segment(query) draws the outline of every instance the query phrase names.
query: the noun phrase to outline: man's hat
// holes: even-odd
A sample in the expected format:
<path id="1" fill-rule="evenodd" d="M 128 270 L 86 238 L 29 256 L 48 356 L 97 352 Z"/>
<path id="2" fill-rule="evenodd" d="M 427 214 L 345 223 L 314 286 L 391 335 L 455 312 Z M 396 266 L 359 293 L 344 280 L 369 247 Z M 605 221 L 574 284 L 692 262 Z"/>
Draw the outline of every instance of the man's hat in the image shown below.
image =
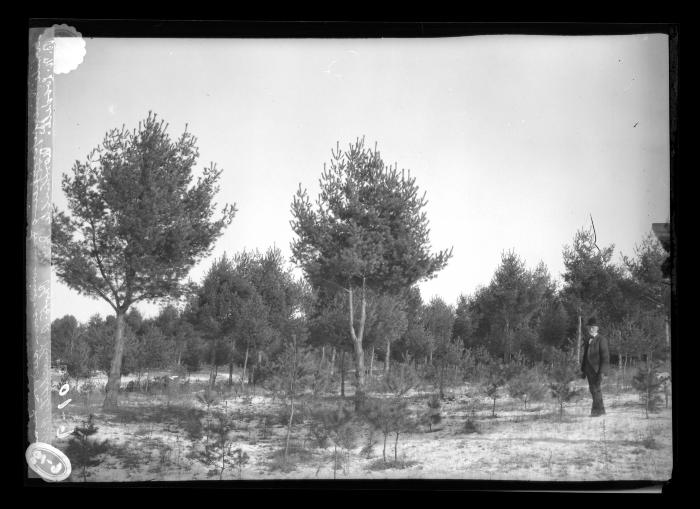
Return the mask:
<path id="1" fill-rule="evenodd" d="M 589 327 L 594 326 L 599 326 L 595 317 L 590 317 L 587 322 L 587 326 Z"/>

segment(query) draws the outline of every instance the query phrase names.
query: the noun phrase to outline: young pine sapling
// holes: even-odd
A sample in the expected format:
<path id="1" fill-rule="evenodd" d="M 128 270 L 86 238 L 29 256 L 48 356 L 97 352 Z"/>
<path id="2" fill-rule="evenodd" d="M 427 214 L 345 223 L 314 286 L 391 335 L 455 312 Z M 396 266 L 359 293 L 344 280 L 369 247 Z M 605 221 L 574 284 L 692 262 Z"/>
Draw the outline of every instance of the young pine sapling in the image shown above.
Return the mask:
<path id="1" fill-rule="evenodd" d="M 527 409 L 528 405 L 531 401 L 537 401 L 543 398 L 546 391 L 546 387 L 538 375 L 534 368 L 529 370 L 524 370 L 508 381 L 508 391 L 510 396 L 514 398 L 519 399 L 524 402 L 524 408 Z"/>
<path id="2" fill-rule="evenodd" d="M 394 461 L 397 462 L 397 450 L 399 437 L 401 433 L 412 429 L 414 424 L 407 407 L 407 402 L 396 397 L 388 400 L 373 399 L 368 401 L 364 410 L 364 415 L 366 419 L 372 426 L 383 434 L 384 441 L 383 446 L 383 459 L 386 464 L 386 445 L 388 437 L 391 433 L 395 433 L 394 456 Z"/>
<path id="3" fill-rule="evenodd" d="M 549 385 L 552 395 L 556 400 L 559 407 L 559 415 L 560 421 L 563 417 L 564 404 L 578 398 L 581 394 L 581 389 L 577 389 L 571 385 L 578 377 L 580 372 L 580 368 L 574 354 L 557 349 L 552 352 L 552 367 L 550 371 L 550 383 Z"/>
<path id="4" fill-rule="evenodd" d="M 428 410 L 425 415 L 425 419 L 428 425 L 430 433 L 433 431 L 432 426 L 438 424 L 442 421 L 441 410 L 441 403 L 439 395 L 433 394 L 429 399 L 427 403 Z"/>
<path id="5" fill-rule="evenodd" d="M 102 460 L 98 457 L 109 449 L 109 444 L 107 440 L 99 441 L 91 437 L 98 432 L 98 428 L 94 424 L 94 419 L 91 413 L 87 419 L 83 421 L 81 426 L 76 427 L 72 433 L 72 437 L 67 446 L 65 453 L 70 460 L 73 466 L 81 470 L 83 480 L 87 482 L 87 468 L 99 465 Z"/>
<path id="6" fill-rule="evenodd" d="M 650 413 L 659 412 L 662 401 L 660 394 L 663 382 L 658 375 L 657 368 L 654 363 L 648 363 L 639 367 L 637 374 L 633 377 L 632 384 L 634 389 L 638 391 L 642 405 L 645 411 L 645 415 L 648 420 Z"/>
<path id="7" fill-rule="evenodd" d="M 492 412 L 491 417 L 496 417 L 495 408 L 496 410 L 496 400 L 501 397 L 500 390 L 506 383 L 505 367 L 500 363 L 494 361 L 489 366 L 486 376 L 486 380 L 484 386 L 484 392 L 492 401 Z"/>

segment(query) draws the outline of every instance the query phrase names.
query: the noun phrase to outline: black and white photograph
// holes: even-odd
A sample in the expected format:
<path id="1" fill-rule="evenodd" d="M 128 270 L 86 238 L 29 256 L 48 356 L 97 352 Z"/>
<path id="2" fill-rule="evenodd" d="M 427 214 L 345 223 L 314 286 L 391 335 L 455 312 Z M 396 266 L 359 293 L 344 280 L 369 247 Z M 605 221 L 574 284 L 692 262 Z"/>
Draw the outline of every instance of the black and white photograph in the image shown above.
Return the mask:
<path id="1" fill-rule="evenodd" d="M 25 467 L 33 477 L 64 483 L 332 480 L 599 481 L 670 481 L 674 464 L 673 449 L 671 131 L 673 101 L 669 34 L 659 31 L 586 35 L 503 33 L 434 37 L 94 37 L 83 34 L 79 20 L 38 30 L 30 105 L 27 258 L 29 444 Z"/>

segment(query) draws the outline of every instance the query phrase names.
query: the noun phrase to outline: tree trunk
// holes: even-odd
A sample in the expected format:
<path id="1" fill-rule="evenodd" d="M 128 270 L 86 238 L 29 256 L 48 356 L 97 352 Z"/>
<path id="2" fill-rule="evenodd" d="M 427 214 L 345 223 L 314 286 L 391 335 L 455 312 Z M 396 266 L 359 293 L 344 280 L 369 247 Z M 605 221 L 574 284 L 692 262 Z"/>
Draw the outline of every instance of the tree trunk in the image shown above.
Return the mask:
<path id="1" fill-rule="evenodd" d="M 665 319 L 665 329 L 666 347 L 669 348 L 670 346 L 670 322 L 667 316 Z"/>
<path id="2" fill-rule="evenodd" d="M 330 368 L 330 373 L 331 379 L 334 375 L 335 371 L 336 351 L 336 348 L 332 347 L 331 355 Z"/>
<path id="3" fill-rule="evenodd" d="M 241 386 L 243 385 L 243 381 L 246 379 L 247 365 L 248 358 L 249 354 L 249 346 L 246 346 L 246 351 L 244 360 L 243 371 L 241 379 Z"/>
<path id="4" fill-rule="evenodd" d="M 294 413 L 295 388 L 297 365 L 297 351 L 296 336 L 292 334 L 294 353 L 292 364 L 290 387 L 290 400 L 291 408 L 286 439 L 284 458 L 284 462 L 286 465 L 288 458 L 288 452 Z M 247 359 L 247 349 L 246 351 L 246 361 Z"/>
<path id="5" fill-rule="evenodd" d="M 577 348 L 576 346 L 577 361 L 580 365 L 581 359 L 582 334 L 582 318 L 580 310 L 578 315 L 577 336 Z"/>
<path id="6" fill-rule="evenodd" d="M 356 392 L 356 402 L 362 399 L 361 394 L 364 393 L 365 382 L 364 369 L 364 355 L 362 343 L 366 318 L 366 305 L 365 282 L 363 277 L 363 282 L 361 298 L 360 323 L 357 331 L 355 330 L 354 319 L 353 289 L 348 290 L 349 300 L 349 320 L 351 336 L 353 341 L 355 362 Z"/>
<path id="7" fill-rule="evenodd" d="M 222 458 L 221 456 L 222 462 L 220 476 L 220 480 L 223 480 L 223 474 L 225 470 L 225 456 L 224 445 L 222 442 L 221 446 L 222 450 Z"/>
<path id="8" fill-rule="evenodd" d="M 231 386 L 233 385 L 233 378 L 234 362 L 235 344 L 233 338 L 231 340 L 229 368 L 229 376 L 228 385 Z"/>
<path id="9" fill-rule="evenodd" d="M 504 360 L 507 364 L 510 360 L 510 355 L 511 353 L 509 322 L 510 321 L 506 320 L 504 330 L 505 341 L 504 342 Z"/>
<path id="10" fill-rule="evenodd" d="M 325 346 L 322 346 L 322 353 L 319 365 L 319 370 L 322 369 L 325 358 Z"/>
<path id="11" fill-rule="evenodd" d="M 106 388 L 106 395 L 103 404 L 103 409 L 113 409 L 118 407 L 118 394 L 121 378 L 121 370 L 125 344 L 124 330 L 125 328 L 125 311 L 118 311 L 116 317 L 116 327 L 115 334 L 114 353 L 111 364 L 110 371 Z"/>
<path id="12" fill-rule="evenodd" d="M 444 391 L 444 367 L 440 367 L 438 373 L 439 398 L 441 399 L 441 400 L 445 398 Z"/>
<path id="13" fill-rule="evenodd" d="M 371 349 L 370 359 L 369 376 L 371 380 L 373 376 L 373 371 L 374 351 L 374 347 L 373 345 Z"/>
<path id="14" fill-rule="evenodd" d="M 395 464 L 397 461 L 397 447 L 399 436 L 399 432 L 396 432 L 395 446 L 394 449 L 395 454 L 394 458 L 395 460 Z"/>
<path id="15" fill-rule="evenodd" d="M 385 464 L 386 462 L 386 445 L 388 434 L 387 432 L 386 434 L 384 434 L 383 454 L 383 460 Z"/>
<path id="16" fill-rule="evenodd" d="M 290 416 L 288 424 L 288 428 L 286 437 L 286 441 L 284 457 L 284 461 L 286 464 L 288 457 L 288 453 L 290 438 L 294 412 L 294 398 L 292 395 L 291 402 L 291 407 Z"/>
<path id="17" fill-rule="evenodd" d="M 341 351 L 340 367 L 341 385 L 341 397 L 345 397 L 345 369 L 344 362 L 345 350 Z"/>
<path id="18" fill-rule="evenodd" d="M 624 381 L 623 358 L 622 352 L 618 352 L 618 366 L 617 387 L 618 391 L 620 390 L 622 386 Z"/>
<path id="19" fill-rule="evenodd" d="M 251 371 L 251 383 L 253 391 L 253 395 L 255 395 L 256 386 L 255 383 L 255 373 L 260 367 L 262 363 L 262 351 L 258 349 L 257 356 L 257 361 L 255 365 Z"/>
<path id="20" fill-rule="evenodd" d="M 387 339 L 386 342 L 386 350 L 385 357 L 384 370 L 384 374 L 388 374 L 390 369 L 390 349 L 391 343 L 389 339 Z"/>
<path id="21" fill-rule="evenodd" d="M 214 339 L 210 359 L 210 389 L 213 389 L 214 385 L 215 385 L 216 375 L 215 369 L 216 365 L 216 357 L 217 343 L 218 343 L 216 339 Z"/>

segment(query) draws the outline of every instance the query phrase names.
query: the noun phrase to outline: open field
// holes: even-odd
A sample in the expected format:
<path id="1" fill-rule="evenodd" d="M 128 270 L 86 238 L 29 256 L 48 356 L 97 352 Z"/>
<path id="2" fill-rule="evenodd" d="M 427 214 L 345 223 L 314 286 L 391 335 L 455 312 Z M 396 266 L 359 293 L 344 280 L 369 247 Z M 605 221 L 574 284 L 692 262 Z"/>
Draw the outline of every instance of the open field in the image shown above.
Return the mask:
<path id="1" fill-rule="evenodd" d="M 380 433 L 370 453 L 363 451 L 370 427 L 358 421 L 358 443 L 345 454 L 335 473 L 336 479 L 403 478 L 583 481 L 592 480 L 668 480 L 672 472 L 671 403 L 646 419 L 637 394 L 611 380 L 603 387 L 607 415 L 595 418 L 589 417 L 590 397 L 586 386 L 582 398 L 566 406 L 561 420 L 555 402 L 547 399 L 524 408 L 521 402 L 505 396 L 497 401 L 496 416 L 492 418 L 492 402 L 479 394 L 476 387 L 465 384 L 450 391 L 441 406 L 442 421 L 430 431 L 423 425 L 400 436 L 397 448 L 399 463 L 394 463 L 394 434 L 388 436 L 386 465 L 382 460 L 382 438 Z M 106 413 L 101 410 L 102 394 L 97 390 L 86 399 L 76 393 L 70 404 L 54 415 L 54 425 L 71 429 L 92 413 L 98 430 L 94 438 L 109 441 L 108 451 L 99 457 L 99 465 L 87 468 L 87 481 L 131 481 L 233 479 L 334 479 L 334 446 L 318 447 L 310 431 L 311 418 L 307 410 L 318 404 L 337 404 L 340 396 L 304 396 L 296 405 L 302 421 L 294 425 L 290 445 L 290 462 L 284 466 L 279 459 L 287 435 L 285 403 L 261 388 L 226 388 L 227 375 L 218 375 L 222 390 L 221 399 L 208 408 L 196 396 L 204 391 L 207 374 L 194 374 L 188 387 L 158 394 L 122 393 L 117 413 Z M 233 465 L 214 475 L 210 465 L 193 456 L 192 449 L 213 438 L 201 431 L 213 414 L 229 415 L 233 424 L 228 436 L 232 450 L 240 448 L 250 459 L 239 469 Z M 409 391 L 404 397 L 415 415 L 425 411 L 431 391 Z M 467 434 L 463 426 L 469 413 L 478 430 Z M 53 443 L 60 448 L 66 447 L 67 438 Z M 76 472 L 70 480 L 83 480 Z M 373 397 L 389 397 L 375 392 Z M 201 430 L 199 438 L 193 428 Z"/>

